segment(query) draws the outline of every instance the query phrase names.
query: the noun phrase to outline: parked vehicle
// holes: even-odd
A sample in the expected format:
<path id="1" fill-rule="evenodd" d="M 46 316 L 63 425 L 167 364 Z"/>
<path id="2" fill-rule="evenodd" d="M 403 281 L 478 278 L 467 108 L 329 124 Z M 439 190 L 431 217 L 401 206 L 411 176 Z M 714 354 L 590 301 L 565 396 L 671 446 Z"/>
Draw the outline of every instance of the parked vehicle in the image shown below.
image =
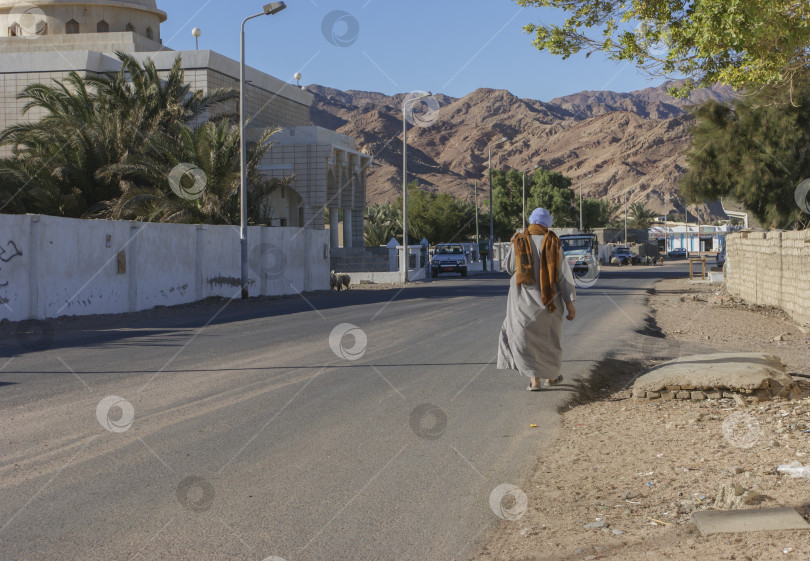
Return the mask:
<path id="1" fill-rule="evenodd" d="M 462 277 L 467 277 L 467 263 L 463 248 L 460 244 L 437 244 L 431 262 L 431 274 L 432 278 L 437 278 L 440 273 L 445 273 L 449 272 L 460 273 Z"/>
<path id="2" fill-rule="evenodd" d="M 559 236 L 562 244 L 563 250 L 570 267 L 575 275 L 580 276 L 588 274 L 590 269 L 596 266 L 598 251 L 598 242 L 596 234 L 566 234 Z"/>
<path id="3" fill-rule="evenodd" d="M 633 264 L 638 264 L 642 261 L 639 256 L 634 254 L 628 247 L 620 247 L 616 247 L 612 256 L 620 260 L 622 265 Z"/>
<path id="4" fill-rule="evenodd" d="M 726 257 L 725 250 L 718 252 L 716 258 L 716 265 L 721 268 L 723 267 L 725 263 Z"/>
<path id="5" fill-rule="evenodd" d="M 684 248 L 678 248 L 671 250 L 667 255 L 671 258 L 683 258 L 687 257 L 688 253 L 686 249 Z"/>
<path id="6" fill-rule="evenodd" d="M 587 275 L 590 269 L 596 266 L 596 260 L 590 252 L 586 250 L 574 250 L 564 253 L 572 272 L 577 276 Z"/>

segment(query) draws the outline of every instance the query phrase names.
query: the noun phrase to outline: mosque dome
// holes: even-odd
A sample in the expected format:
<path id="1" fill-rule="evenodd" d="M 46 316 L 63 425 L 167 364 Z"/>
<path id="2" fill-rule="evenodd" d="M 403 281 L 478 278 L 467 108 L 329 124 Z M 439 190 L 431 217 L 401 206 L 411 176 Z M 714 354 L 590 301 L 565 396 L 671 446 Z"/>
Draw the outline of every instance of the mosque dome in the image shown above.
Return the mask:
<path id="1" fill-rule="evenodd" d="M 156 42 L 160 43 L 160 24 L 167 19 L 166 13 L 157 8 L 156 0 L 33 0 L 29 2 L 17 0 L 0 0 L 0 36 L 34 38 L 47 35 L 76 35 L 102 33 L 129 32 L 139 35 Z"/>

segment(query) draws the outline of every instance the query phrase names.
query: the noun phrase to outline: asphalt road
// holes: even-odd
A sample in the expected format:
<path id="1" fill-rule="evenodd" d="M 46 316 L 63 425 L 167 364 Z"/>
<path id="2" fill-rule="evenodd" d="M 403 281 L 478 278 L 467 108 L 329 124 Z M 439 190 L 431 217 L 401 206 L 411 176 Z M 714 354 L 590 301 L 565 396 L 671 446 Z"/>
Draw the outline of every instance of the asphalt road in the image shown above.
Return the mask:
<path id="1" fill-rule="evenodd" d="M 534 467 L 538 450 L 552 443 L 558 421 L 554 410 L 573 391 L 570 383 L 542 392 L 526 392 L 527 379 L 494 368 L 497 336 L 503 318 L 508 279 L 502 274 L 462 279 L 450 276 L 393 290 L 354 290 L 261 301 L 210 302 L 125 316 L 60 320 L 46 324 L 45 335 L 6 326 L 0 344 L 0 494 L 0 560 L 157 560 L 464 559 L 471 556 L 500 517 L 514 518 L 520 515 L 520 486 Z M 662 276 L 684 273 L 683 264 L 660 267 L 605 268 L 596 286 L 578 293 L 576 321 L 566 322 L 564 374 L 569 381 L 581 376 L 606 352 L 635 346 L 634 330 L 644 327 L 646 289 Z M 509 489 L 504 483 L 519 488 L 498 500 Z"/>

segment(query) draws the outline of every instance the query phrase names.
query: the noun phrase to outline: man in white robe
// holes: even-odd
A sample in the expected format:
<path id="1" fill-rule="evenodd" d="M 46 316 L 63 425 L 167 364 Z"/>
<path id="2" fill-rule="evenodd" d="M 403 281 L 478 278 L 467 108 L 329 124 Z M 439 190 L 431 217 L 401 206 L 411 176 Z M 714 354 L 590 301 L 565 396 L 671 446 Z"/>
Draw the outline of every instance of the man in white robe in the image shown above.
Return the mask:
<path id="1" fill-rule="evenodd" d="M 534 391 L 541 389 L 541 378 L 545 379 L 545 387 L 561 383 L 562 347 L 562 322 L 564 308 L 568 312 L 566 316 L 569 321 L 574 319 L 576 311 L 573 303 L 576 297 L 573 275 L 562 250 L 558 251 L 557 277 L 553 285 L 553 306 L 543 304 L 540 286 L 540 277 L 542 250 L 545 235 L 533 235 L 539 228 L 530 226 L 530 235 L 534 283 L 518 284 L 516 272 L 518 267 L 513 244 L 505 257 L 504 269 L 511 275 L 506 314 L 500 333 L 498 352 L 497 368 L 515 370 L 531 379 L 528 389 Z M 548 228 L 552 225 L 553 219 L 547 209 L 534 209 L 528 222 Z"/>

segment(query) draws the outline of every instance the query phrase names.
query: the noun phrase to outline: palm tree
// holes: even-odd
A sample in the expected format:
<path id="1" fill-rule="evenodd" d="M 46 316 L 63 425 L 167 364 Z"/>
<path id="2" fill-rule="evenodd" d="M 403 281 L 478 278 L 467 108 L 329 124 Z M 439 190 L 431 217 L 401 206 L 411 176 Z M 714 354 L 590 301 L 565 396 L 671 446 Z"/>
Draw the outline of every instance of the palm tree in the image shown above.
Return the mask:
<path id="1" fill-rule="evenodd" d="M 12 156 L 0 161 L 0 210 L 7 212 L 35 212 L 76 217 L 98 214 L 122 193 L 122 181 L 113 174 L 103 172 L 131 160 L 138 160 L 156 141 L 167 142 L 170 137 L 179 142 L 187 123 L 199 117 L 215 104 L 237 98 L 234 90 L 216 90 L 207 94 L 192 92 L 184 80 L 179 56 L 165 78 L 161 79 L 153 62 L 149 59 L 141 65 L 129 55 L 117 53 L 122 65 L 121 71 L 85 78 L 73 71 L 61 82 L 55 80 L 53 85 L 31 84 L 17 95 L 27 101 L 22 114 L 38 108 L 45 116 L 38 122 L 16 124 L 0 133 L 0 145 L 12 146 Z"/>
<path id="2" fill-rule="evenodd" d="M 658 214 L 654 211 L 646 208 L 645 204 L 641 202 L 637 202 L 630 205 L 630 212 L 631 220 L 630 224 L 632 228 L 641 229 L 648 229 Z"/>
<path id="3" fill-rule="evenodd" d="M 379 246 L 387 244 L 396 234 L 402 230 L 402 222 L 401 213 L 399 207 L 390 202 L 372 205 L 366 208 L 364 233 L 365 243 L 368 246 Z"/>
<path id="4" fill-rule="evenodd" d="M 172 136 L 152 137 L 142 155 L 122 163 L 108 165 L 99 172 L 102 177 L 118 177 L 121 184 L 122 195 L 106 204 L 97 215 L 104 218 L 149 221 L 216 224 L 239 224 L 240 218 L 239 126 L 222 121 L 210 121 L 193 130 L 186 127 L 181 133 L 178 143 Z M 266 198 L 275 190 L 290 183 L 294 178 L 265 180 L 258 171 L 258 164 L 272 144 L 270 137 L 278 130 L 268 130 L 257 143 L 249 143 L 247 155 L 248 197 L 248 222 L 255 225 L 265 222 Z M 168 177 L 171 171 L 181 163 L 191 164 L 203 171 L 206 180 L 205 187 L 200 194 L 185 198 L 171 191 Z"/>

